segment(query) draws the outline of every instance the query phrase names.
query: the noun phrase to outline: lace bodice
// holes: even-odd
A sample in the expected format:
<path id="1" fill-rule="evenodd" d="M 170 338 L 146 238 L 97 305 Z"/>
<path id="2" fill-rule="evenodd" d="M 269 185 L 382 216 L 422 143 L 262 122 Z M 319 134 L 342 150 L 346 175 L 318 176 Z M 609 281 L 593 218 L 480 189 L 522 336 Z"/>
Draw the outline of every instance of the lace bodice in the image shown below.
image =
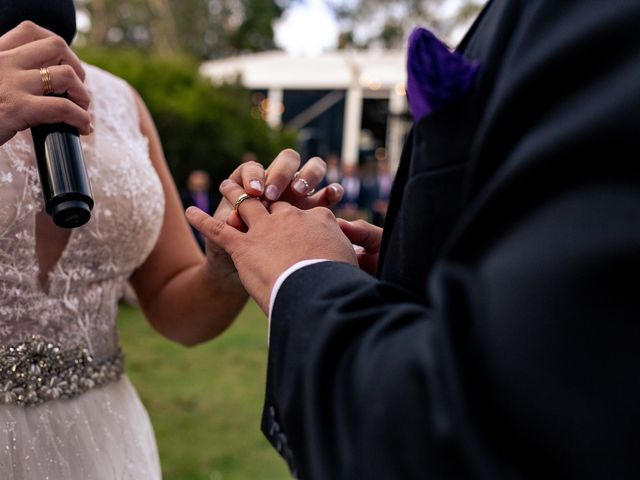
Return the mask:
<path id="1" fill-rule="evenodd" d="M 138 113 L 133 93 L 126 83 L 94 67 L 86 66 L 87 76 L 86 84 L 92 96 L 91 115 L 96 132 L 82 139 L 86 162 L 96 204 L 90 222 L 81 228 L 73 230 L 59 260 L 49 272 L 45 289 L 38 280 L 40 267 L 36 253 L 36 242 L 47 242 L 46 238 L 36 238 L 36 214 L 43 210 L 42 192 L 35 162 L 30 132 L 22 132 L 0 148 L 0 350 L 26 341 L 40 341 L 65 351 L 77 351 L 91 359 L 114 358 L 118 351 L 118 340 L 115 328 L 117 305 L 123 286 L 134 270 L 143 263 L 155 244 L 162 223 L 164 204 L 162 186 L 149 158 L 147 141 L 140 131 Z"/>

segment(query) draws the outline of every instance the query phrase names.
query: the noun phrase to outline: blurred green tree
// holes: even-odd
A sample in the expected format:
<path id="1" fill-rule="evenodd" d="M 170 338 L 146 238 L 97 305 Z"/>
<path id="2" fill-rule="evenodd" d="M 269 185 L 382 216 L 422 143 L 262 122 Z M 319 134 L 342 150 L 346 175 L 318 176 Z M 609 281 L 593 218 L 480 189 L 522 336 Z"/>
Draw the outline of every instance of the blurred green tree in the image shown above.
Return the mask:
<path id="1" fill-rule="evenodd" d="M 198 62 L 189 57 L 181 56 L 156 56 L 132 49 L 105 49 L 85 48 L 78 51 L 82 59 L 126 79 L 143 97 L 156 123 L 162 142 L 167 160 L 177 183 L 181 186 L 192 169 L 202 169 L 209 172 L 215 185 L 227 177 L 240 162 L 245 153 L 252 152 L 265 164 L 269 163 L 282 148 L 296 146 L 296 136 L 291 133 L 271 130 L 265 122 L 256 113 L 248 91 L 236 85 L 213 86 L 198 74 Z"/>
<path id="2" fill-rule="evenodd" d="M 275 48 L 272 24 L 282 13 L 291 0 L 76 0 L 79 9 L 88 20 L 86 29 L 81 34 L 85 43 L 94 46 L 133 46 L 165 55 L 183 51 L 202 59 L 222 57 L 248 51 L 259 51 Z"/>
<path id="3" fill-rule="evenodd" d="M 456 3 L 449 0 L 325 0 L 335 14 L 340 24 L 341 32 L 338 44 L 340 48 L 368 48 L 374 46 L 389 48 L 402 48 L 411 29 L 417 26 L 426 26 L 442 37 L 450 40 L 478 14 L 485 0 L 460 0 Z"/>

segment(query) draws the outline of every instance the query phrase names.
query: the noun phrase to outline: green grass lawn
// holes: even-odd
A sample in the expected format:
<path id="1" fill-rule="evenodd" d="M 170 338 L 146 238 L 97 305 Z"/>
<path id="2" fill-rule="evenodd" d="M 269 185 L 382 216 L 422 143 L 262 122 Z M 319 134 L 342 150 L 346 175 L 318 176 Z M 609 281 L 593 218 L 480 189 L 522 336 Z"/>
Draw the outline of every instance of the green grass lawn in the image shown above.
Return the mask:
<path id="1" fill-rule="evenodd" d="M 119 318 L 119 328 L 126 359 L 126 370 L 148 410 L 156 433 L 165 480 L 270 480 L 290 478 L 285 464 L 267 442 L 259 430 L 264 392 L 266 361 L 266 319 L 254 303 L 250 303 L 233 326 L 219 338 L 205 345 L 190 349 L 171 343 L 153 331 L 139 311 L 127 306 L 122 306 Z"/>

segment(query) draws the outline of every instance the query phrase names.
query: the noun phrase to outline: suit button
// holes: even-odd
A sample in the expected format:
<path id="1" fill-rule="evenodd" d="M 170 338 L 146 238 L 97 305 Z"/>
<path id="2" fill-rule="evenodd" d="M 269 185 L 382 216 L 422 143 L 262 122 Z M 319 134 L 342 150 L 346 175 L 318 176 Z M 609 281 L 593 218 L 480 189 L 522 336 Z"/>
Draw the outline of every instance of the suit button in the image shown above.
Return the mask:
<path id="1" fill-rule="evenodd" d="M 276 448 L 278 452 L 282 452 L 283 449 L 286 448 L 287 444 L 287 438 L 285 434 L 281 433 L 280 432 L 277 436 L 277 441 Z"/>
<path id="2" fill-rule="evenodd" d="M 272 435 L 276 434 L 281 431 L 280 430 L 279 424 L 277 422 L 273 421 L 271 425 L 270 431 L 270 435 Z"/>

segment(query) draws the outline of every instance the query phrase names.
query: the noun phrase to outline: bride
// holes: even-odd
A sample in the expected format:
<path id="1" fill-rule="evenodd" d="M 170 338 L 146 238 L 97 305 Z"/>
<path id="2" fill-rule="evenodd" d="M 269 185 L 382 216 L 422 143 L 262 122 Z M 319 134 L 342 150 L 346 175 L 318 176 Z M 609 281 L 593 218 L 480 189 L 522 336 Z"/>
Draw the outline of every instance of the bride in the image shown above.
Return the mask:
<path id="1" fill-rule="evenodd" d="M 146 412 L 125 374 L 115 323 L 118 302 L 126 281 L 131 281 L 147 318 L 161 335 L 190 346 L 221 334 L 244 305 L 247 297 L 228 256 L 211 246 L 203 257 L 188 227 L 151 118 L 139 97 L 126 83 L 97 68 L 81 64 L 60 38 L 28 21 L 0 37 L 0 255 L 0 477 L 5 480 L 46 479 L 157 479 L 161 476 L 153 432 Z M 76 126 L 85 135 L 82 141 L 96 206 L 89 224 L 71 231 L 59 229 L 43 211 L 42 195 L 28 126 L 60 121 Z M 342 192 L 333 186 L 309 198 L 305 194 L 323 178 L 324 165 L 318 158 L 308 162 L 297 178 L 305 184 L 296 198 L 288 186 L 300 164 L 292 152 L 283 152 L 266 172 L 256 163 L 240 166 L 230 178 L 246 186 L 248 192 L 258 196 L 271 185 L 306 205 L 335 203 Z M 72 0 L 1 0 L 0 15 L 4 23 L 17 15 L 53 29 L 69 21 L 75 32 L 75 15 Z M 68 98 L 44 97 L 39 69 L 47 66 L 55 92 Z M 228 205 L 222 205 L 217 215 L 229 215 Z"/>

